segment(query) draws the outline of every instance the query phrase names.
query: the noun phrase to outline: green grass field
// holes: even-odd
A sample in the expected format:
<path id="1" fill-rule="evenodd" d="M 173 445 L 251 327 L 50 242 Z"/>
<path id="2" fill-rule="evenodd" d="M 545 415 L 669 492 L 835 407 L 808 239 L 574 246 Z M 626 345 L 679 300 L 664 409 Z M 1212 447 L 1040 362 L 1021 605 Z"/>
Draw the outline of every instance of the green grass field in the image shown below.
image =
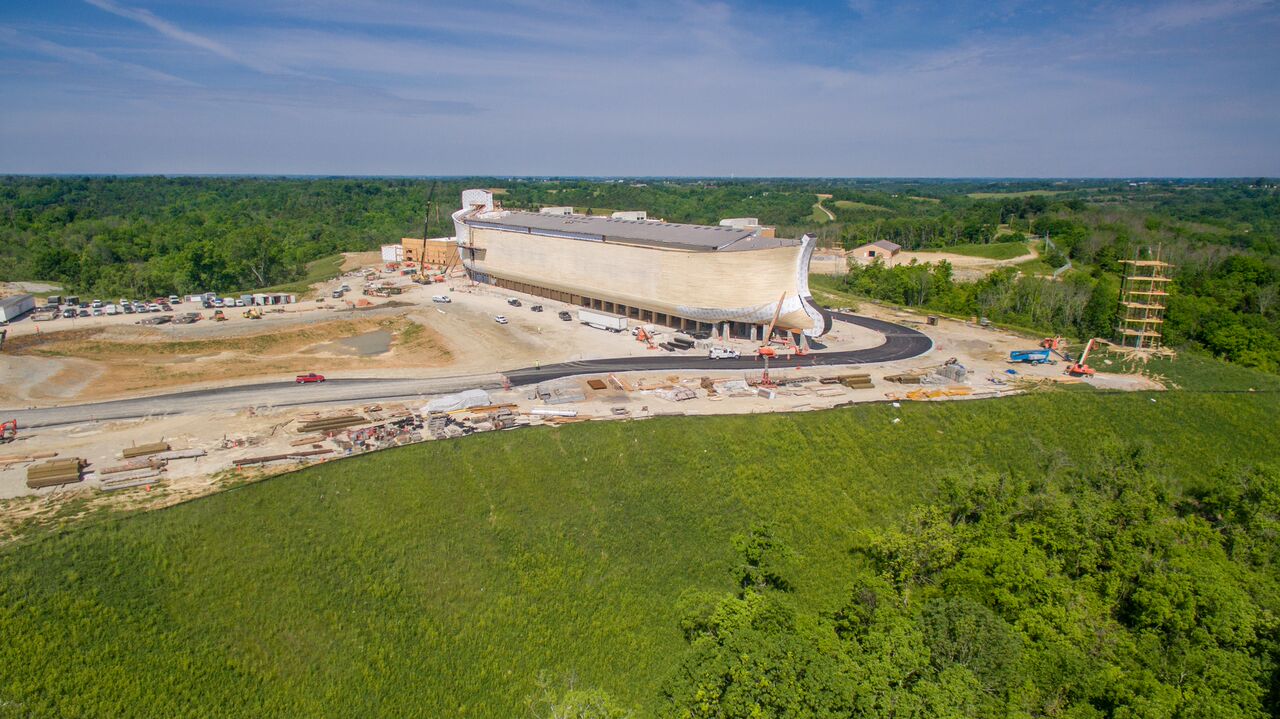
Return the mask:
<path id="1" fill-rule="evenodd" d="M 966 244 L 950 246 L 939 249 L 935 251 L 996 260 L 1009 260 L 1029 253 L 1028 243 L 1024 241 L 1007 242 L 980 244 Z"/>
<path id="2" fill-rule="evenodd" d="M 249 292 L 269 292 L 297 294 L 301 297 L 307 295 L 312 284 L 334 278 L 341 274 L 341 269 L 344 259 L 343 254 L 334 254 L 307 263 L 305 275 L 297 281 L 264 288 L 254 288 L 244 291 Z"/>
<path id="3" fill-rule="evenodd" d="M 834 202 L 835 208 L 847 210 L 861 210 L 875 212 L 893 212 L 890 208 L 872 204 L 861 202 L 845 200 L 838 200 Z"/>
<path id="4" fill-rule="evenodd" d="M 985 470 L 1026 476 L 1095 460 L 1100 448 L 1127 436 L 1156 450 L 1154 472 L 1172 488 L 1196 479 L 1217 461 L 1274 459 L 1272 430 L 1280 398 L 1275 394 L 1051 392 L 996 401 L 860 406 L 816 413 L 659 419 L 494 433 L 397 449 L 320 466 L 159 511 L 97 521 L 29 538 L 0 550 L 0 706 L 15 716 L 525 716 L 523 705 L 542 675 L 556 684 L 600 688 L 647 717 L 657 707 L 659 686 L 684 650 L 674 603 L 685 589 L 731 590 L 732 534 L 765 519 L 796 552 L 795 601 L 822 611 L 838 606 L 848 590 L 850 554 L 865 529 L 897 522 L 910 507 L 934 497 L 944 478 Z M 1254 372 L 1218 380 L 1235 389 L 1251 384 Z M 1190 367 L 1192 376 L 1212 372 L 1213 364 Z"/>
<path id="5" fill-rule="evenodd" d="M 967 197 L 978 199 L 991 199 L 1023 197 L 1037 195 L 1053 196 L 1054 195 L 1062 194 L 1066 191 L 1040 190 L 1030 190 L 1026 191 L 994 192 L 984 192 L 968 193 Z"/>

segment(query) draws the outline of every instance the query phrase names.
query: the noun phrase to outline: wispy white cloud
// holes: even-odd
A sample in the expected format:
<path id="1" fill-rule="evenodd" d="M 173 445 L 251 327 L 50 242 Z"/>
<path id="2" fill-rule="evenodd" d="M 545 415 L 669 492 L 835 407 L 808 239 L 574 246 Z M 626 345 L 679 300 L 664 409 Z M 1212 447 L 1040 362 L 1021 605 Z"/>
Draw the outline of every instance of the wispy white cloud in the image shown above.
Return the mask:
<path id="1" fill-rule="evenodd" d="M 144 37 L 130 49 L 125 39 L 84 32 L 50 36 L 110 55 L 181 68 L 205 88 L 102 86 L 97 120 L 81 130 L 87 137 L 145 138 L 146 128 L 172 140 L 145 146 L 146 167 L 122 152 L 123 170 L 401 173 L 898 174 L 923 175 L 1216 174 L 1232 166 L 1250 174 L 1280 163 L 1280 89 L 1243 73 L 1214 73 L 1236 55 L 1280 72 L 1280 59 L 1248 26 L 1276 14 L 1241 0 L 1196 13 L 1175 2 L 1146 7 L 1145 17 L 1111 4 L 1057 8 L 1056 14 L 1011 0 L 986 4 L 976 20 L 957 10 L 936 23 L 925 10 L 896 3 L 864 7 L 870 15 L 842 22 L 838 7 L 818 15 L 799 9 L 685 0 L 654 6 L 571 0 L 497 0 L 484 4 L 422 4 L 405 0 L 222 0 L 216 30 L 183 14 L 120 5 L 150 0 L 84 0 L 137 24 L 106 23 L 108 31 Z M 77 127 L 75 113 L 46 115 L 62 104 L 53 84 L 26 83 L 18 105 L 34 109 L 0 122 L 0 133 L 45 134 Z M 1227 50 L 1205 60 L 1206 44 L 1127 29 L 1135 21 L 1148 28 L 1201 27 Z M 911 36 L 891 47 L 864 41 L 885 23 Z M 1227 152 L 1238 143 L 1255 149 L 1249 157 Z M 1202 72 L 1188 74 L 1191 52 Z"/>
<path id="2" fill-rule="evenodd" d="M 1148 8 L 1136 10 L 1130 15 L 1125 24 L 1126 29 L 1136 32 L 1153 32 L 1194 27 L 1247 14 L 1265 7 L 1269 4 L 1269 0 L 1175 0 Z"/>
<path id="3" fill-rule="evenodd" d="M 25 49 L 42 55 L 78 65 L 102 68 L 123 72 L 140 79 L 179 86 L 193 86 L 197 84 L 185 79 L 141 65 L 109 58 L 85 49 L 66 46 L 18 31 L 10 27 L 0 26 L 0 43 L 12 47 Z"/>
<path id="4" fill-rule="evenodd" d="M 85 2 L 104 11 L 142 24 L 166 37 L 181 43 L 204 50 L 231 62 L 265 73 L 282 73 L 286 69 L 262 63 L 233 50 L 224 44 L 206 36 L 186 30 L 169 21 L 163 19 L 146 9 L 122 6 L 110 0 L 85 0 Z"/>

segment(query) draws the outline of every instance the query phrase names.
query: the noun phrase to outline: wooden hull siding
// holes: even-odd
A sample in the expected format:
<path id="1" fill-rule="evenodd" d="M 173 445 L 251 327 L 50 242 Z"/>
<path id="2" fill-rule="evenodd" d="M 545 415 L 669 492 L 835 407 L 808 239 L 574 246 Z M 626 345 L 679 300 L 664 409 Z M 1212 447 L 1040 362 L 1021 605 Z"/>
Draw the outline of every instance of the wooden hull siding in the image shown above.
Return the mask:
<path id="1" fill-rule="evenodd" d="M 777 328 L 817 338 L 830 328 L 830 318 L 812 303 L 807 281 L 807 267 L 816 242 L 810 236 L 797 245 L 740 251 L 702 252 L 588 241 L 467 225 L 464 211 L 457 213 L 459 249 L 464 266 L 478 281 L 624 316 L 640 321 L 687 329 L 729 330 L 734 335 L 751 336 L 755 328 L 769 323 L 784 292 L 785 296 Z"/>

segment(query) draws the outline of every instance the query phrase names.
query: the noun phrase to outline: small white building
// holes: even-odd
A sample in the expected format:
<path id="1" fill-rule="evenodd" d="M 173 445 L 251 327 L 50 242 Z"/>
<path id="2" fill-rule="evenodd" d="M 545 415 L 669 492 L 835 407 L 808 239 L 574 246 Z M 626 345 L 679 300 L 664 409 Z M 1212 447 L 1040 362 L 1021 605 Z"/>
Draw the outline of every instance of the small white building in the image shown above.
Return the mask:
<path id="1" fill-rule="evenodd" d="M 871 243 L 865 244 L 850 251 L 849 256 L 855 261 L 862 265 L 869 265 L 880 259 L 886 267 L 893 267 L 895 259 L 902 249 L 900 245 L 886 240 L 881 240 Z"/>
<path id="2" fill-rule="evenodd" d="M 0 321 L 9 322 L 35 309 L 35 297 L 31 294 L 21 294 L 8 297 L 0 298 Z"/>
<path id="3" fill-rule="evenodd" d="M 540 214 L 562 216 L 572 215 L 574 207 L 569 206 L 556 206 L 552 207 L 544 207 L 539 210 Z"/>
<path id="4" fill-rule="evenodd" d="M 760 224 L 758 218 L 750 217 L 742 217 L 740 218 L 727 218 L 719 220 L 719 225 L 723 227 L 731 227 L 737 229 L 744 229 L 754 227 L 758 227 Z"/>
<path id="5" fill-rule="evenodd" d="M 381 245 L 381 257 L 382 261 L 387 263 L 404 261 L 404 252 L 402 244 L 395 244 L 391 245 Z"/>
<path id="6" fill-rule="evenodd" d="M 611 214 L 611 218 L 614 219 L 636 221 L 645 221 L 648 219 L 646 211 L 616 211 Z"/>

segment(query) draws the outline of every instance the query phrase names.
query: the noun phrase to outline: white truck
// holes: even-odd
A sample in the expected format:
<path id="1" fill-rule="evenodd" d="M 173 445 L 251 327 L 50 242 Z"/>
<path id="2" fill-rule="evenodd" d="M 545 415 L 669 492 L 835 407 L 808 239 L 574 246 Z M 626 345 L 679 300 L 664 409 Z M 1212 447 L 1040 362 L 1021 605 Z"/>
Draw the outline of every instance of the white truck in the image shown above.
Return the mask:
<path id="1" fill-rule="evenodd" d="M 627 319 L 623 317 L 586 310 L 578 310 L 578 320 L 584 324 L 597 329 L 607 330 L 613 332 L 621 332 L 627 329 Z"/>
<path id="2" fill-rule="evenodd" d="M 740 357 L 740 353 L 736 350 L 731 348 L 718 346 L 713 346 L 708 349 L 708 359 L 736 359 Z"/>

